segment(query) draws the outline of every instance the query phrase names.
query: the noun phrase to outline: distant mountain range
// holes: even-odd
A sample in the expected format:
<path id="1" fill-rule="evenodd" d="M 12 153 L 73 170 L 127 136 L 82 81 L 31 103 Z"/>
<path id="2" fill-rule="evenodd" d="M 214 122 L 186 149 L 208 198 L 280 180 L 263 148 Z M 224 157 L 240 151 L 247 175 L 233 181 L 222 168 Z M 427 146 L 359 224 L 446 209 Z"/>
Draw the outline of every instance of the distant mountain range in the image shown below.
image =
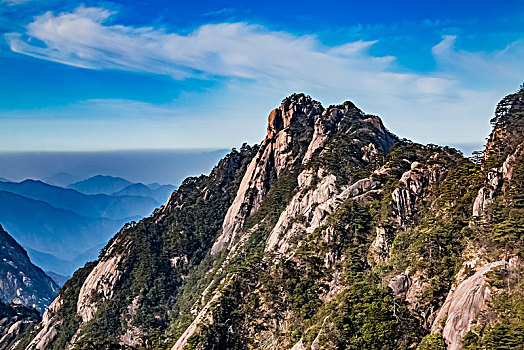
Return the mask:
<path id="1" fill-rule="evenodd" d="M 131 182 L 122 178 L 118 177 L 109 176 L 101 175 L 96 175 L 85 180 L 73 183 L 67 186 L 67 188 L 71 188 L 83 193 L 88 194 L 105 194 L 109 195 L 122 190 L 126 187 L 132 184 Z"/>
<path id="2" fill-rule="evenodd" d="M 100 217 L 114 220 L 134 218 L 138 216 L 146 216 L 150 214 L 152 208 L 158 207 L 160 202 L 150 196 L 146 195 L 141 196 L 135 195 L 115 195 L 97 194 L 87 195 L 72 189 L 65 189 L 60 187 L 49 185 L 43 182 L 34 180 L 26 180 L 19 183 L 5 182 L 0 182 L 0 191 L 4 191 L 19 195 L 29 199 L 43 201 L 56 208 L 70 211 L 83 216 L 96 218 Z M 165 195 L 166 199 L 170 195 Z"/>
<path id="3" fill-rule="evenodd" d="M 48 184 L 39 180 L 26 180 L 19 182 L 0 181 L 0 222 L 27 251 L 34 262 L 45 270 L 57 275 L 57 280 L 62 280 L 85 262 L 97 258 L 99 249 L 126 223 L 150 215 L 155 208 L 166 202 L 175 187 L 170 185 L 151 184 L 151 188 L 141 183 L 134 183 L 122 178 L 100 175 L 78 182 L 72 183 L 65 188 Z M 67 173 L 62 177 L 67 179 Z"/>
<path id="4" fill-rule="evenodd" d="M 30 199 L 19 195 L 4 191 L 0 191 L 0 223 L 25 247 L 53 255 L 61 259 L 72 260 L 90 248 L 108 240 L 121 226 L 124 220 L 113 220 L 101 217 L 95 218 L 80 215 L 72 211 L 56 208 L 44 201 Z M 46 263 L 39 262 L 44 269 L 49 269 Z M 72 271 L 55 271 L 59 273 L 69 273 Z"/>
<path id="5" fill-rule="evenodd" d="M 113 196 L 131 196 L 150 197 L 162 203 L 165 202 L 174 189 L 173 185 L 163 185 L 153 190 L 148 184 L 147 186 L 141 183 L 135 183 L 137 184 L 132 184 L 117 192 L 113 193 Z"/>
<path id="6" fill-rule="evenodd" d="M 60 173 L 47 177 L 43 178 L 42 181 L 49 184 L 62 187 L 66 187 L 68 185 L 82 180 L 82 178 L 78 176 L 67 173 L 61 172 Z"/>

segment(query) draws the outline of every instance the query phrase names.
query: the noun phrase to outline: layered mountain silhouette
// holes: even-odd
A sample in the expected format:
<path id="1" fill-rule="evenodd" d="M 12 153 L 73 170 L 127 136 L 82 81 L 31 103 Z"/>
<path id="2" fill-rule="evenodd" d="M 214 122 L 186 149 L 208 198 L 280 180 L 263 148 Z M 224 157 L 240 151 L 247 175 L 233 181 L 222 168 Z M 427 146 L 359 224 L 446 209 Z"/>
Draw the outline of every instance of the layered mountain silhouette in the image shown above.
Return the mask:
<path id="1" fill-rule="evenodd" d="M 82 178 L 78 176 L 63 172 L 61 172 L 50 176 L 46 177 L 42 179 L 42 181 L 48 184 L 57 186 L 61 187 L 65 187 L 71 184 L 82 180 Z"/>
<path id="2" fill-rule="evenodd" d="M 71 188 L 83 193 L 88 194 L 111 194 L 122 190 L 126 187 L 133 184 L 131 182 L 122 178 L 118 177 L 109 176 L 103 175 L 96 175 L 85 180 L 70 184 L 66 187 Z"/>
<path id="3" fill-rule="evenodd" d="M 167 200 L 174 187 L 169 185 L 158 186 L 154 190 L 139 183 L 135 184 L 123 179 L 101 176 L 86 180 L 81 187 L 88 188 L 91 179 L 97 184 L 86 192 L 97 192 L 96 187 L 100 190 L 118 189 L 122 193 L 111 194 L 86 194 L 73 189 L 50 185 L 38 180 L 25 180 L 21 182 L 0 182 L 0 223 L 26 248 L 34 262 L 46 270 L 64 276 L 70 276 L 74 270 L 88 261 L 96 258 L 100 249 L 124 223 L 140 219 L 151 214 L 154 209 Z M 100 183 L 107 180 L 111 182 L 116 181 L 126 186 L 101 187 Z"/>
<path id="4" fill-rule="evenodd" d="M 112 194 L 114 196 L 137 196 L 148 197 L 153 198 L 159 202 L 164 203 L 175 188 L 174 186 L 170 185 L 161 185 L 155 186 L 154 184 L 152 189 L 149 185 L 145 185 L 141 183 L 131 184 L 132 185 L 127 186 L 121 190 Z"/>
<path id="5" fill-rule="evenodd" d="M 101 217 L 114 220 L 134 218 L 149 215 L 152 209 L 160 205 L 159 202 L 150 196 L 125 195 L 125 194 L 112 196 L 104 194 L 87 195 L 72 189 L 65 189 L 60 187 L 49 185 L 40 181 L 30 180 L 26 180 L 18 183 L 10 183 L 0 182 L 0 191 L 4 191 L 19 195 L 29 199 L 43 201 L 56 208 L 70 211 L 83 216 L 97 218 Z M 166 200 L 169 195 L 164 194 Z"/>

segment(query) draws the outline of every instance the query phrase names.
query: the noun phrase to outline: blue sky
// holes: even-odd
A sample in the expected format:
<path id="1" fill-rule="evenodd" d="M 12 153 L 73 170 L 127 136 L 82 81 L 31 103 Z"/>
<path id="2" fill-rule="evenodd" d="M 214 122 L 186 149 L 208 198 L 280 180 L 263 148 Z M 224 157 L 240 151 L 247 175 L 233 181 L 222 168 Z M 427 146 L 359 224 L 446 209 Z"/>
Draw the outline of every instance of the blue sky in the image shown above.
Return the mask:
<path id="1" fill-rule="evenodd" d="M 86 151 L 140 149 L 223 149 L 260 141 L 264 135 L 267 114 L 286 96 L 294 92 L 307 92 L 326 106 L 350 100 L 367 112 L 380 115 L 388 128 L 402 137 L 425 143 L 480 146 L 489 132 L 489 120 L 499 99 L 517 89 L 524 80 L 524 1 L 349 1 L 345 2 L 315 1 L 132 1 L 0 0 L 0 149 L 6 151 Z"/>

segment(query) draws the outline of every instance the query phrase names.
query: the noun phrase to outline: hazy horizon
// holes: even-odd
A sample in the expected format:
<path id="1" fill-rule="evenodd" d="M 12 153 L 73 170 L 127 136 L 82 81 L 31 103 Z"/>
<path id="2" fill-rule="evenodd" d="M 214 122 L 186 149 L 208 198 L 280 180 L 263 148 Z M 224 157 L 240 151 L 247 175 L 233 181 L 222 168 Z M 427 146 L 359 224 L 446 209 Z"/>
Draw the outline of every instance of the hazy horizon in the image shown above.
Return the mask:
<path id="1" fill-rule="evenodd" d="M 177 186 L 188 176 L 197 176 L 208 173 L 229 150 L 138 150 L 63 152 L 0 152 L 0 177 L 17 182 L 27 179 L 41 180 L 45 182 L 47 178 L 63 173 L 71 175 L 79 181 L 95 175 L 105 175 L 121 177 L 133 182 L 171 184 Z"/>
<path id="2" fill-rule="evenodd" d="M 45 151 L 32 152 L 28 151 L 4 152 L 0 151 L 0 177 L 15 182 L 31 179 L 49 182 L 48 178 L 64 173 L 72 176 L 78 181 L 97 175 L 106 175 L 124 178 L 132 182 L 171 184 L 177 186 L 187 177 L 208 174 L 221 158 L 231 151 L 226 149 L 210 150 L 197 149 L 193 150 L 182 150 L 126 150 L 104 151 L 71 151 L 67 152 Z M 466 144 L 446 145 L 462 151 L 465 156 L 470 156 L 473 151 L 482 150 L 483 144 Z"/>

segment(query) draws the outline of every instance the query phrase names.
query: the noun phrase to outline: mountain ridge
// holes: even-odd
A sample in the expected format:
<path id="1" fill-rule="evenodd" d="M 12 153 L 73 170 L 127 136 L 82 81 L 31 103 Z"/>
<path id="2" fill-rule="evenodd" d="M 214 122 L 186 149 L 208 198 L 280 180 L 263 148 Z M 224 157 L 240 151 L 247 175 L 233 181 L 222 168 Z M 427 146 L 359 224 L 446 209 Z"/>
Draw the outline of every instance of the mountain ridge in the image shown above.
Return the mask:
<path id="1" fill-rule="evenodd" d="M 261 145 L 233 150 L 206 176 L 186 179 L 165 204 L 143 221 L 125 226 L 103 249 L 97 261 L 77 271 L 48 310 L 35 335 L 26 336 L 27 349 L 76 347 L 83 348 L 107 347 L 197 349 L 287 348 L 296 350 L 324 348 L 408 348 L 489 349 L 519 343 L 521 322 L 519 301 L 524 293 L 522 282 L 521 235 L 524 219 L 522 135 L 503 128 L 524 126 L 523 90 L 500 102 L 505 115 L 498 107 L 494 128 L 481 165 L 475 164 L 453 148 L 417 144 L 388 133 L 379 117 L 366 114 L 349 101 L 325 108 L 305 94 L 293 94 L 269 114 L 267 134 Z M 509 315 L 502 301 L 512 304 Z"/>
<path id="2" fill-rule="evenodd" d="M 0 222 L 15 238 L 22 245 L 31 249 L 36 248 L 41 251 L 69 260 L 93 246 L 108 240 L 114 232 L 118 230 L 122 222 L 102 218 L 94 219 L 82 216 L 71 211 L 55 208 L 43 201 L 29 199 L 19 195 L 4 191 L 0 191 L 0 203 L 4 204 L 0 211 Z M 20 208 L 31 208 L 31 211 L 20 210 Z M 76 233 L 73 237 L 70 232 Z"/>
<path id="3" fill-rule="evenodd" d="M 124 219 L 134 216 L 147 216 L 159 203 L 154 200 L 141 196 L 131 196 L 127 195 L 119 196 L 114 196 L 103 194 L 95 194 L 87 195 L 72 189 L 64 188 L 47 184 L 39 180 L 32 180 L 28 179 L 18 183 L 8 183 L 0 182 L 0 190 L 9 192 L 20 195 L 26 198 L 45 202 L 56 208 L 71 211 L 83 216 L 91 217 L 95 218 L 102 217 L 110 219 Z"/>
<path id="4" fill-rule="evenodd" d="M 70 184 L 65 187 L 71 188 L 83 193 L 88 194 L 104 194 L 109 195 L 115 192 L 117 192 L 132 184 L 132 182 L 120 177 L 111 176 L 107 175 L 96 175 L 87 179 Z"/>
<path id="5" fill-rule="evenodd" d="M 21 182 L 0 182 L 0 189 L 2 200 L 0 219 L 13 235 L 25 245 L 34 261 L 46 269 L 65 275 L 70 275 L 74 270 L 88 261 L 97 257 L 98 251 L 92 252 L 86 257 L 85 252 L 95 247 L 99 248 L 104 245 L 111 236 L 111 231 L 116 232 L 124 223 L 138 220 L 149 215 L 161 203 L 150 197 L 124 195 L 116 196 L 102 194 L 88 195 L 79 192 L 73 189 L 67 189 L 47 184 L 41 181 L 28 179 Z M 77 236 L 81 246 L 71 242 L 53 241 L 56 237 Z M 165 201 L 168 196 L 166 189 L 171 189 L 163 187 L 155 191 L 157 199 Z M 32 236 L 40 238 L 40 244 L 33 242 Z M 82 237 L 82 233 L 87 233 L 87 236 Z M 73 252 L 78 256 L 70 256 Z M 78 248 L 85 249 L 78 252 Z"/>
<path id="6" fill-rule="evenodd" d="M 113 196 L 125 196 L 123 195 L 131 196 L 135 196 L 150 197 L 154 199 L 160 203 L 164 203 L 168 199 L 170 194 L 177 188 L 171 185 L 159 185 L 154 189 L 142 183 L 136 183 L 127 186 L 121 190 L 116 192 L 112 193 Z"/>

